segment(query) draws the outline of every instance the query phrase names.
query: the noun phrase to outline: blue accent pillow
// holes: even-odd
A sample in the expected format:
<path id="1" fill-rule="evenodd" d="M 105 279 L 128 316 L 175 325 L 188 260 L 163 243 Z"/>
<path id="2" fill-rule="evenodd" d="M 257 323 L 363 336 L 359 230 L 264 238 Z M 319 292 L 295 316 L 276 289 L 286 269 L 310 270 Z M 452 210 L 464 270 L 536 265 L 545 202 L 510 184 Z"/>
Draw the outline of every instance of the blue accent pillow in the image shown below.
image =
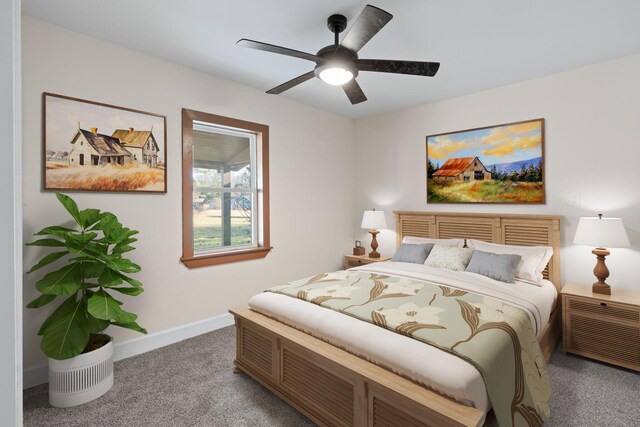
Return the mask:
<path id="1" fill-rule="evenodd" d="M 480 274 L 499 281 L 509 283 L 515 283 L 515 276 L 518 265 L 521 259 L 521 255 L 509 254 L 498 254 L 474 250 L 470 261 L 465 271 Z"/>
<path id="2" fill-rule="evenodd" d="M 404 262 L 422 264 L 424 263 L 432 249 L 435 244 L 429 243 L 427 244 L 402 244 L 398 249 L 394 255 L 391 261 L 398 262 Z"/>

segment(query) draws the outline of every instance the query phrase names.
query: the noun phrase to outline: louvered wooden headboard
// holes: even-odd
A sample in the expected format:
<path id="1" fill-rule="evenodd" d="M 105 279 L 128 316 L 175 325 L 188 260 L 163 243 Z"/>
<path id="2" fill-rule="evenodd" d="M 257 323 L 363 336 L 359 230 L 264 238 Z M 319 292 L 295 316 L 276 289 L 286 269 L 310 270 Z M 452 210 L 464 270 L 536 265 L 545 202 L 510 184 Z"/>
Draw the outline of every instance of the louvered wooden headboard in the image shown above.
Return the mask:
<path id="1" fill-rule="evenodd" d="M 410 236 L 433 238 L 456 238 L 475 239 L 495 243 L 511 245 L 532 246 L 551 246 L 554 250 L 554 254 L 543 273 L 544 277 L 552 282 L 560 292 L 561 287 L 560 274 L 560 222 L 563 216 L 549 215 L 493 214 L 450 213 L 436 212 L 402 211 L 393 211 L 396 216 L 397 240 L 397 247 L 401 244 L 403 237 Z"/>

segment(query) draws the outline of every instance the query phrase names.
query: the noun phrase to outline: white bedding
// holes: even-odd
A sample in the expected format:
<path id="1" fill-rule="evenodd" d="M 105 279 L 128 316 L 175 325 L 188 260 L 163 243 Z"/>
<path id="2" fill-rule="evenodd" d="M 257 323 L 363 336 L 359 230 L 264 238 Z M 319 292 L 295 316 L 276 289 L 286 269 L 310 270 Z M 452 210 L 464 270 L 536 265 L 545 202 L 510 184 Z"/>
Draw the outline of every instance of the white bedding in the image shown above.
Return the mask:
<path id="1" fill-rule="evenodd" d="M 249 306 L 253 309 L 382 366 L 464 404 L 478 408 L 486 413 L 491 408 L 481 375 L 472 364 L 456 356 L 424 343 L 329 309 L 281 294 L 266 292 L 257 295 L 250 299 Z M 358 270 L 430 281 L 497 298 L 524 309 L 530 316 L 534 329 L 540 337 L 548 321 L 557 295 L 556 289 L 550 281 L 544 281 L 540 287 L 518 281 L 514 284 L 506 284 L 474 273 L 458 272 L 429 267 L 420 264 L 385 262 L 353 268 Z"/>

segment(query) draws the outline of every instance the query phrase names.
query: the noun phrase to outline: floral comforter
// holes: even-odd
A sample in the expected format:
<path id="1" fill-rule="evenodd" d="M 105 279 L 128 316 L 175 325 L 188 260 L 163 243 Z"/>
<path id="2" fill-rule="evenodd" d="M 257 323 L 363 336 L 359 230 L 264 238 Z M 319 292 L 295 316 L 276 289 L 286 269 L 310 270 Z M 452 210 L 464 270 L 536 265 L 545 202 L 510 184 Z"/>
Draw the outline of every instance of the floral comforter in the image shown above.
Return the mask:
<path id="1" fill-rule="evenodd" d="M 482 375 L 499 426 L 540 426 L 550 415 L 549 402 L 551 387 L 545 362 L 529 317 L 524 310 L 493 298 L 435 283 L 373 273 L 354 271 L 339 271 L 332 273 L 325 273 L 269 289 L 268 292 L 279 293 L 310 302 L 357 318 L 437 347 L 472 363 Z"/>

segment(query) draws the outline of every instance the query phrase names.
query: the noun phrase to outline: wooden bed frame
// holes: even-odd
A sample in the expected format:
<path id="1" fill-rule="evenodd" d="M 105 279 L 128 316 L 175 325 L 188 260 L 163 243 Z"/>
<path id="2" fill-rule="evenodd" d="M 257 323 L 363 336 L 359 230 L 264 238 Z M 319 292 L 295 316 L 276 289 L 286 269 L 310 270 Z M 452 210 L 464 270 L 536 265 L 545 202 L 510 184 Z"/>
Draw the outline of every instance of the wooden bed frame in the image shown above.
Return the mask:
<path id="1" fill-rule="evenodd" d="M 321 426 L 380 426 L 403 427 L 432 426 L 479 426 L 484 415 L 482 411 L 459 403 L 348 352 L 247 308 L 237 308 L 229 311 L 235 316 L 237 342 L 235 371 L 246 373 Z M 416 236 L 434 238 L 470 238 L 503 244 L 553 246 L 554 254 L 543 274 L 560 290 L 560 216 L 534 215 L 446 213 L 397 211 L 397 243 L 400 244 L 404 236 Z M 545 359 L 549 360 L 560 338 L 561 326 L 559 297 L 548 324 L 539 340 Z"/>

